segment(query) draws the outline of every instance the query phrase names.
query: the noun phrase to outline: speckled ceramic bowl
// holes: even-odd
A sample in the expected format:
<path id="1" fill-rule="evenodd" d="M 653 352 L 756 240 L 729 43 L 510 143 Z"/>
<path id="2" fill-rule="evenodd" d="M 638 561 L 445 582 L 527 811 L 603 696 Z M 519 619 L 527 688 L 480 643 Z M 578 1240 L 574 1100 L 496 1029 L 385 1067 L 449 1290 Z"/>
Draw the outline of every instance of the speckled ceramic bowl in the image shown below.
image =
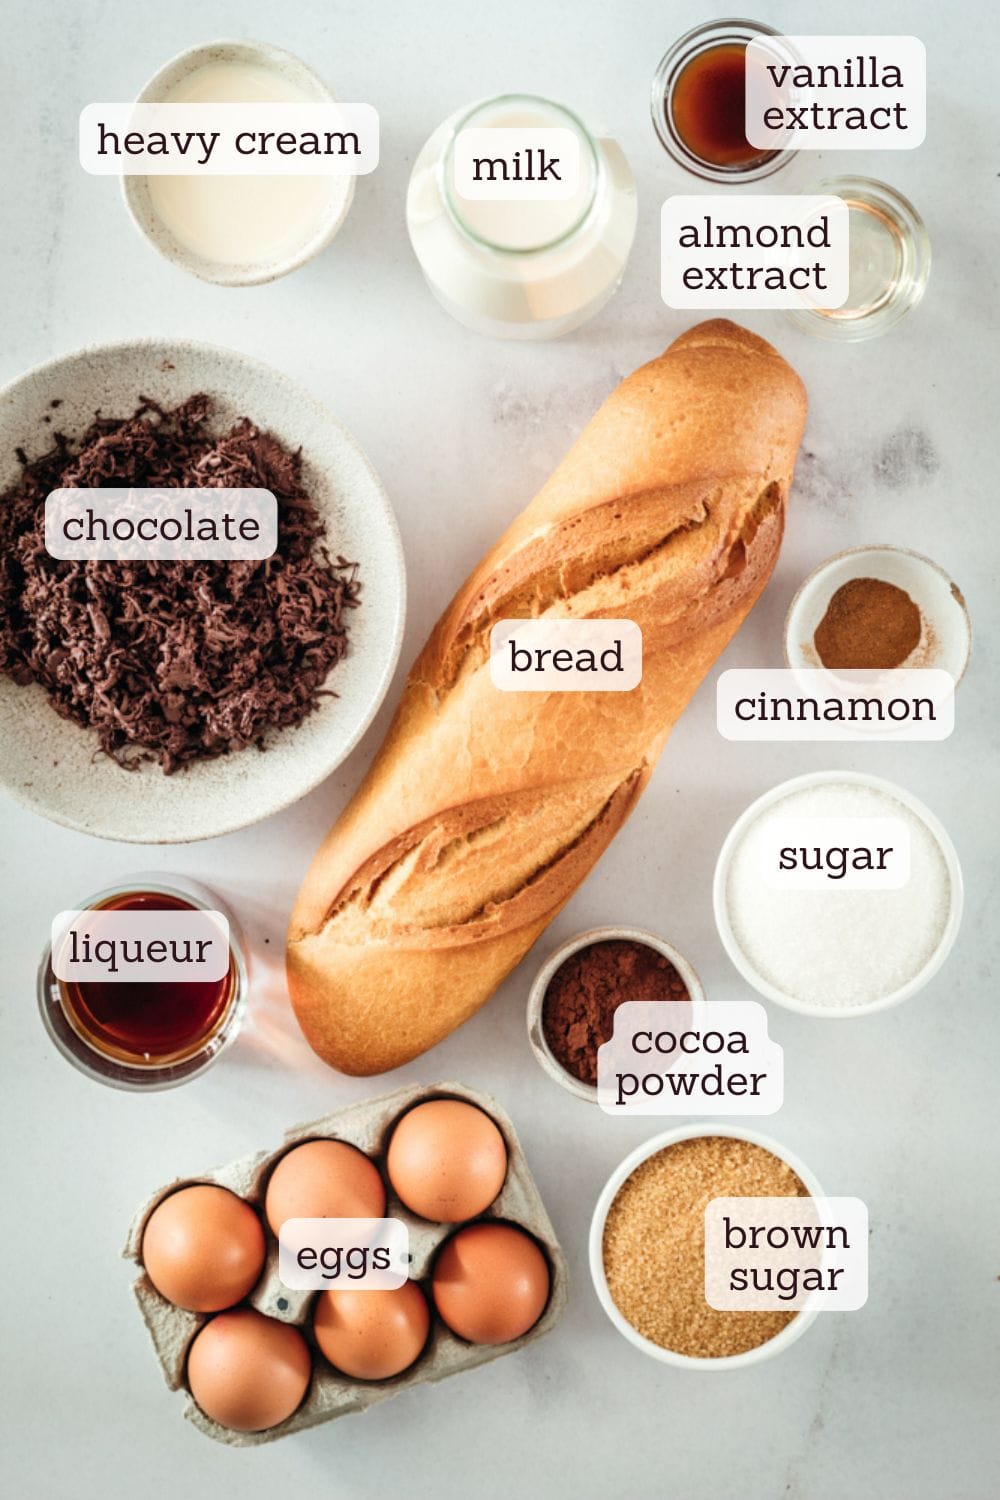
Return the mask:
<path id="1" fill-rule="evenodd" d="M 159 253 L 174 264 L 205 281 L 228 286 L 258 285 L 276 280 L 311 260 L 332 241 L 346 218 L 354 196 L 354 176 L 331 176 L 331 193 L 324 211 L 299 243 L 282 256 L 262 261 L 222 262 L 206 258 L 180 242 L 158 214 L 151 198 L 147 176 L 125 174 L 121 180 L 125 204 L 136 228 Z M 334 103 L 334 97 L 316 74 L 293 54 L 267 44 L 222 39 L 187 50 L 165 64 L 144 86 L 135 102 L 143 104 L 160 102 L 194 71 L 212 63 L 231 62 L 257 64 L 285 79 L 308 99 L 320 103 Z"/>
<path id="2" fill-rule="evenodd" d="M 19 687 L 0 674 L 0 785 L 30 809 L 59 823 L 99 836 L 131 843 L 173 843 L 213 837 L 259 821 L 302 797 L 334 770 L 360 740 L 389 688 L 401 645 L 405 605 L 405 574 L 401 544 L 393 512 L 376 473 L 352 437 L 320 403 L 282 374 L 235 351 L 196 343 L 150 340 L 91 347 L 35 368 L 0 392 L 0 493 L 16 481 L 19 472 L 14 451 L 20 445 L 34 458 L 50 447 L 55 426 L 72 438 L 81 435 L 99 407 L 105 415 L 130 415 L 140 392 L 170 406 L 201 390 L 212 396 L 220 428 L 246 415 L 292 448 L 302 447 L 306 484 L 325 521 L 332 549 L 358 563 L 362 603 L 350 616 L 349 651 L 327 684 L 334 690 L 301 725 L 275 733 L 264 755 L 252 749 L 197 764 L 168 777 L 154 764 L 129 772 L 97 751 L 96 736 L 56 714 L 41 686 Z"/>

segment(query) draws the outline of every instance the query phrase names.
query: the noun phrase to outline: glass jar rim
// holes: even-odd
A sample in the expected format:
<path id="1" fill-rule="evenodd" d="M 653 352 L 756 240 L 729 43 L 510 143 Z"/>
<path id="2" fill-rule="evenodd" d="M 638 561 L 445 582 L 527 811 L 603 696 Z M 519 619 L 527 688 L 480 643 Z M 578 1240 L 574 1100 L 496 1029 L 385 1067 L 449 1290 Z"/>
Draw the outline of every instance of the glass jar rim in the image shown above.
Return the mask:
<path id="1" fill-rule="evenodd" d="M 877 203 L 882 200 L 901 212 L 901 216 L 920 241 L 922 250 L 926 241 L 926 254 L 930 254 L 930 242 L 922 216 L 912 203 L 900 190 L 881 180 L 860 174 L 846 173 L 821 178 L 800 190 L 802 195 L 821 194 L 840 196 L 853 190 L 859 195 L 867 194 Z"/>
<path id="2" fill-rule="evenodd" d="M 583 228 L 593 212 L 598 199 L 604 173 L 602 160 L 593 136 L 583 120 L 566 106 L 540 95 L 520 92 L 512 92 L 484 97 L 464 111 L 451 129 L 447 146 L 438 165 L 441 195 L 450 218 L 457 229 L 476 246 L 495 254 L 514 257 L 529 257 L 552 251 L 570 242 Z M 455 144 L 458 134 L 483 110 L 492 106 L 514 105 L 518 103 L 542 106 L 563 116 L 587 145 L 591 167 L 591 191 L 586 204 L 575 222 L 559 235 L 539 245 L 522 248 L 499 244 L 477 233 L 466 222 L 452 192 L 452 169 Z"/>
<path id="3" fill-rule="evenodd" d="M 674 128 L 669 106 L 670 93 L 679 75 L 692 59 L 712 47 L 727 42 L 748 42 L 758 36 L 780 36 L 780 32 L 770 25 L 745 18 L 730 18 L 701 23 L 681 35 L 664 54 L 655 71 L 651 87 L 650 109 L 654 128 L 661 145 L 678 165 L 700 179 L 716 183 L 740 184 L 760 181 L 786 166 L 796 153 L 789 148 L 764 151 L 750 163 L 728 167 L 707 162 L 690 150 Z"/>

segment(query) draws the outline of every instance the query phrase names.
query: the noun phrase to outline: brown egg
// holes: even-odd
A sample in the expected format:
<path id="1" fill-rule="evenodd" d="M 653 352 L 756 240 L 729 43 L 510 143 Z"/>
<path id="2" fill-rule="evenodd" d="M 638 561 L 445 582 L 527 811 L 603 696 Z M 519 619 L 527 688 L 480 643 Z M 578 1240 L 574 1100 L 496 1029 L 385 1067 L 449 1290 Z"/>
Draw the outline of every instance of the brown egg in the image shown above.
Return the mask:
<path id="1" fill-rule="evenodd" d="M 493 1120 L 481 1109 L 458 1099 L 439 1099 L 420 1104 L 402 1116 L 391 1137 L 387 1158 L 389 1180 L 403 1204 L 425 1219 L 456 1224 L 480 1214 L 495 1200 L 503 1185 L 507 1168 L 507 1153 L 503 1136 Z"/>
<path id="2" fill-rule="evenodd" d="M 195 1337 L 188 1354 L 187 1379 L 193 1397 L 204 1413 L 221 1425 L 242 1432 L 257 1432 L 277 1425 L 291 1415 L 302 1402 L 311 1378 L 311 1357 L 305 1340 L 299 1330 L 247 1307 L 220 1314 L 207 1323 Z"/>
<path id="3" fill-rule="evenodd" d="M 487 1223 L 467 1226 L 449 1239 L 436 1259 L 432 1285 L 433 1297 L 440 1316 L 452 1331 L 472 1343 L 490 1345 L 510 1342 L 528 1331 L 542 1314 L 549 1296 L 550 1276 L 547 1260 L 535 1242 L 523 1231 L 507 1224 Z"/>
<path id="4" fill-rule="evenodd" d="M 266 1192 L 265 1211 L 271 1230 L 278 1235 L 283 1222 L 290 1218 L 381 1218 L 385 1215 L 386 1195 L 382 1180 L 374 1163 L 358 1149 L 342 1142 L 330 1140 L 314 1140 L 294 1148 L 282 1157 L 270 1178 Z"/>
<path id="5" fill-rule="evenodd" d="M 429 1330 L 430 1316 L 426 1299 L 417 1282 L 408 1281 L 395 1290 L 332 1289 L 322 1292 L 318 1298 L 314 1321 L 315 1339 L 322 1353 L 340 1371 L 356 1379 L 381 1380 L 397 1375 L 414 1363 L 424 1348 Z"/>
<path id="6" fill-rule="evenodd" d="M 144 1267 L 155 1288 L 170 1302 L 194 1312 L 217 1312 L 239 1302 L 252 1290 L 262 1272 L 265 1256 L 265 1239 L 261 1222 L 251 1206 L 231 1191 L 215 1185 L 195 1185 L 172 1193 L 156 1207 L 145 1225 L 141 1248 Z"/>

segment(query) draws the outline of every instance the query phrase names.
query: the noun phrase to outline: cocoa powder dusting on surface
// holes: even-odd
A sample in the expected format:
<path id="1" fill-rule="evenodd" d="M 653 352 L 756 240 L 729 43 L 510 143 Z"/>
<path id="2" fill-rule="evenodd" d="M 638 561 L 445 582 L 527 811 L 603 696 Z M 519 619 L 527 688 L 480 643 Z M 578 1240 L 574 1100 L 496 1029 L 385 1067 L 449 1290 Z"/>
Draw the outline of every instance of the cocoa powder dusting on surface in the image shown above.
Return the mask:
<path id="1" fill-rule="evenodd" d="M 550 1050 L 562 1067 L 580 1081 L 597 1086 L 597 1049 L 612 1037 L 617 1006 L 627 1001 L 687 1001 L 689 992 L 673 964 L 663 954 L 643 943 L 621 938 L 594 943 L 576 951 L 565 960 L 550 980 L 542 1004 L 542 1030 Z"/>
<path id="2" fill-rule="evenodd" d="M 301 457 L 245 418 L 219 437 L 210 431 L 211 399 L 198 393 L 171 411 L 142 396 L 135 414 L 125 419 L 98 416 L 77 444 L 57 432 L 53 449 L 31 463 L 19 448 L 22 476 L 0 499 L 0 666 L 17 684 L 41 683 L 58 713 L 95 732 L 101 749 L 129 769 L 154 758 L 168 774 L 194 761 L 264 744 L 269 731 L 298 724 L 315 708 L 329 673 L 348 649 L 344 612 L 360 602 L 356 565 L 327 552 L 321 518 L 303 486 Z M 166 562 L 57 562 L 44 549 L 44 501 L 53 488 L 140 487 L 257 487 L 271 490 L 278 502 L 278 545 L 274 556 L 260 561 Z"/>

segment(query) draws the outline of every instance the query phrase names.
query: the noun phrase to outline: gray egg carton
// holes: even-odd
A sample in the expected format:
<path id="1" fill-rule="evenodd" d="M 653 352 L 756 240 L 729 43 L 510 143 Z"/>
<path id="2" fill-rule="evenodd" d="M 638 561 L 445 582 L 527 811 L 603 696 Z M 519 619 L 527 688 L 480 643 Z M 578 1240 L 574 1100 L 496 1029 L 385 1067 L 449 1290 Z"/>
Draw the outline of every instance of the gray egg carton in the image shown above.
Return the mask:
<path id="1" fill-rule="evenodd" d="M 134 1216 L 122 1255 L 142 1268 L 140 1249 L 146 1222 L 159 1202 L 180 1187 L 201 1183 L 222 1185 L 246 1199 L 259 1211 L 267 1240 L 267 1256 L 262 1276 L 246 1301 L 265 1315 L 299 1326 L 308 1341 L 313 1360 L 313 1376 L 304 1403 L 285 1421 L 260 1433 L 235 1432 L 209 1419 L 195 1403 L 185 1385 L 187 1353 L 194 1336 L 210 1317 L 174 1307 L 155 1290 L 144 1269 L 132 1288 L 169 1388 L 186 1392 L 185 1416 L 207 1435 L 228 1445 L 251 1446 L 286 1436 L 352 1412 L 358 1412 L 411 1387 L 440 1380 L 518 1350 L 550 1330 L 566 1305 L 567 1266 L 510 1119 L 492 1097 L 451 1082 L 432 1086 L 414 1086 L 345 1108 L 287 1131 L 283 1146 L 240 1159 L 218 1169 L 167 1184 L 154 1193 Z M 387 1185 L 387 1216 L 399 1217 L 408 1226 L 412 1278 L 426 1283 L 437 1247 L 460 1226 L 431 1223 L 412 1214 L 393 1193 L 383 1166 L 391 1126 L 410 1106 L 435 1097 L 455 1097 L 480 1106 L 495 1121 L 506 1142 L 509 1168 L 501 1193 L 482 1218 L 508 1221 L 526 1228 L 546 1251 L 551 1273 L 550 1297 L 540 1320 L 522 1337 L 500 1346 L 474 1346 L 457 1337 L 437 1318 L 427 1285 L 432 1330 L 420 1360 L 398 1376 L 382 1382 L 355 1382 L 334 1369 L 317 1350 L 311 1334 L 312 1304 L 320 1293 L 291 1291 L 278 1280 L 278 1246 L 263 1217 L 264 1194 L 270 1170 L 290 1147 L 310 1139 L 329 1138 L 355 1145 L 375 1160 Z"/>

